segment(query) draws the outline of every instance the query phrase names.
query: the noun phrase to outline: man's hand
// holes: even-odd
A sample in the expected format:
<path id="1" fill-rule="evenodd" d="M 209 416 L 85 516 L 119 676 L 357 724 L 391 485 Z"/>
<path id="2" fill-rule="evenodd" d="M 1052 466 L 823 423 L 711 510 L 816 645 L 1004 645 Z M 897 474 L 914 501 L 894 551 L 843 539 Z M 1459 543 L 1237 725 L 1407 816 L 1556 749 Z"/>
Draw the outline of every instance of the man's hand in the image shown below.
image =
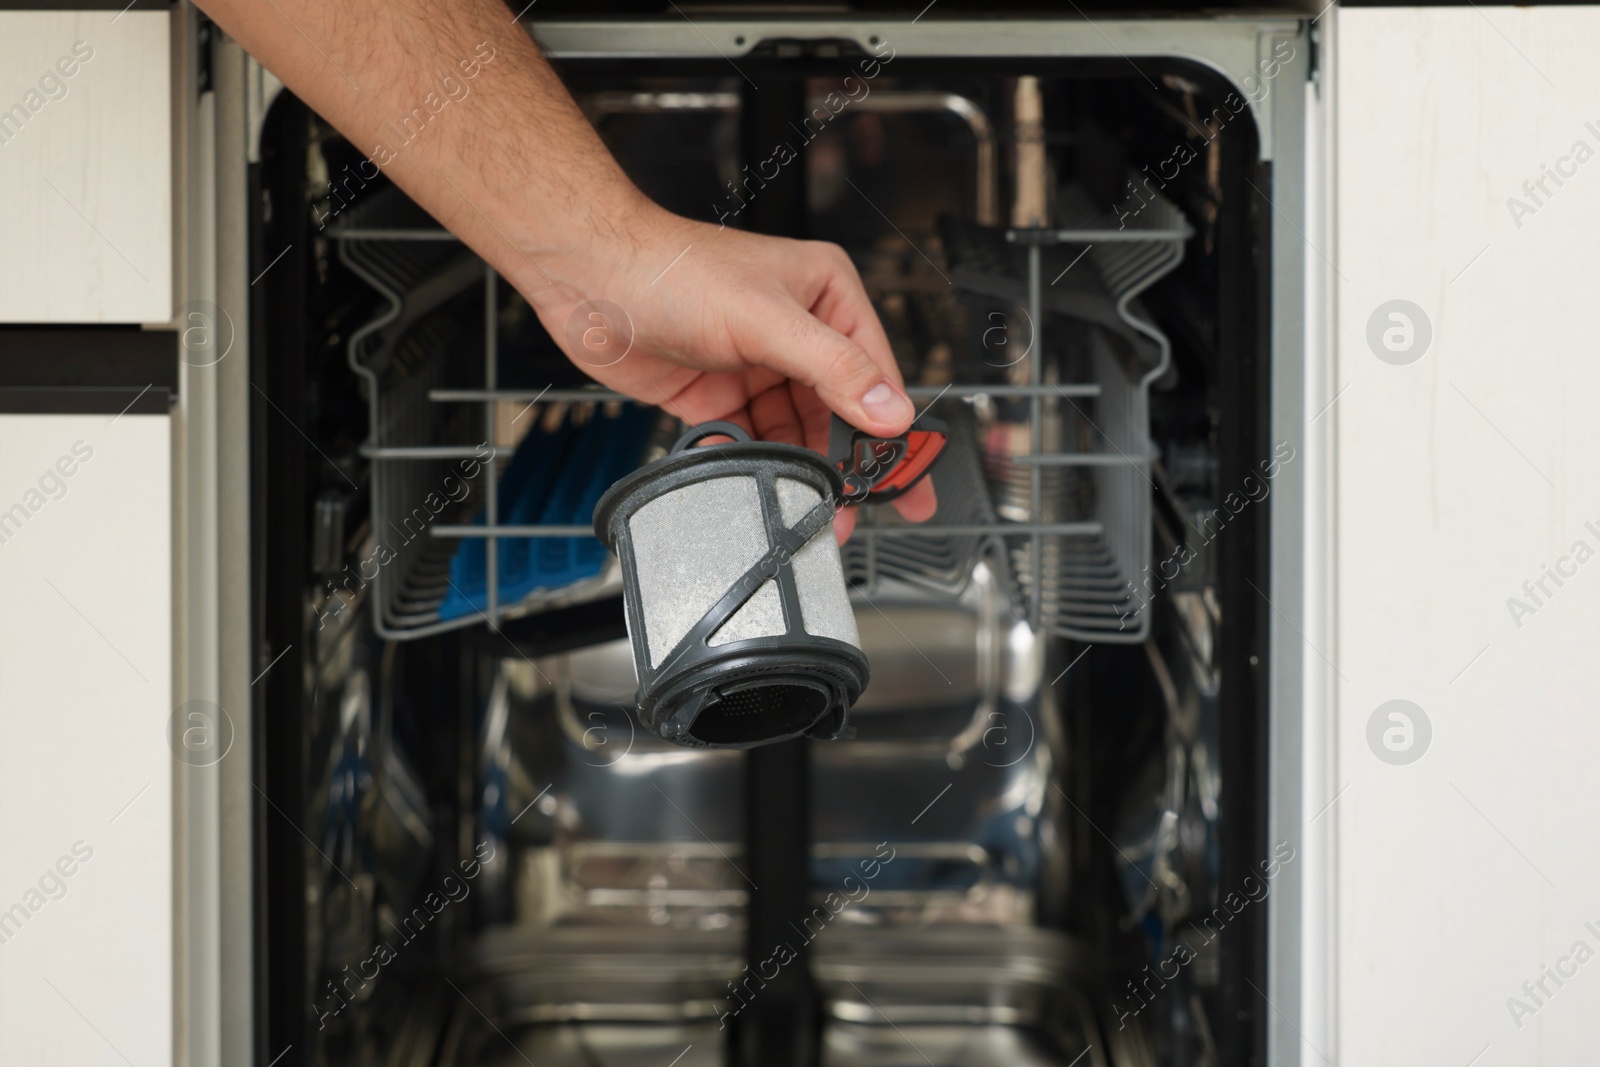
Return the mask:
<path id="1" fill-rule="evenodd" d="M 517 287 L 567 354 L 596 380 L 694 423 L 721 418 L 743 423 L 763 438 L 801 443 L 825 452 L 829 409 L 858 428 L 883 437 L 903 433 L 915 417 L 890 348 L 853 265 L 837 246 L 759 236 L 680 219 L 646 200 L 625 176 L 531 40 L 499 0 L 198 0 L 201 7 L 308 104 L 335 125 L 389 177 Z M 588 305 L 599 300 L 622 308 L 634 336 L 625 358 L 596 360 L 583 342 Z M 909 519 L 927 518 L 934 510 L 933 490 L 926 482 L 894 503 Z M 848 511 L 835 524 L 841 540 L 854 524 Z"/>
<path id="2" fill-rule="evenodd" d="M 691 424 L 719 419 L 737 422 L 763 439 L 802 444 L 826 454 L 831 411 L 860 429 L 883 437 L 903 434 L 915 415 L 884 332 L 848 256 L 837 245 L 766 237 L 689 221 L 645 204 L 629 227 L 630 242 L 608 254 L 604 243 L 590 244 L 570 255 L 549 257 L 546 274 L 520 275 L 518 283 L 550 333 L 580 367 L 601 383 L 635 398 L 657 404 Z M 931 484 L 925 481 L 894 503 L 913 522 L 929 518 L 936 507 Z M 841 542 L 854 526 L 854 513 L 846 510 L 835 523 Z M 623 311 L 623 322 L 612 322 L 614 310 L 594 310 L 602 300 Z"/>

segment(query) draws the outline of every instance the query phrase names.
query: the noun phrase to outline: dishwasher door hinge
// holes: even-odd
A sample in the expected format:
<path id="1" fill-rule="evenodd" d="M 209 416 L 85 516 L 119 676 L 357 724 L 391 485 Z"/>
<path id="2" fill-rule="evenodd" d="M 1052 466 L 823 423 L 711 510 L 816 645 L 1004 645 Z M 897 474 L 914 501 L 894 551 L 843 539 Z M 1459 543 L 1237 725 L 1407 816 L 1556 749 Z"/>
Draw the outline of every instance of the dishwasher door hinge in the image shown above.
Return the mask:
<path id="1" fill-rule="evenodd" d="M 1320 42 L 1321 30 L 1314 19 L 1307 24 L 1306 38 L 1308 51 L 1307 63 L 1308 69 L 1307 77 L 1320 96 Z"/>
<path id="2" fill-rule="evenodd" d="M 217 37 L 217 26 L 208 18 L 202 15 L 197 20 L 195 43 L 196 89 L 197 97 L 211 91 L 213 87 L 214 48 Z"/>

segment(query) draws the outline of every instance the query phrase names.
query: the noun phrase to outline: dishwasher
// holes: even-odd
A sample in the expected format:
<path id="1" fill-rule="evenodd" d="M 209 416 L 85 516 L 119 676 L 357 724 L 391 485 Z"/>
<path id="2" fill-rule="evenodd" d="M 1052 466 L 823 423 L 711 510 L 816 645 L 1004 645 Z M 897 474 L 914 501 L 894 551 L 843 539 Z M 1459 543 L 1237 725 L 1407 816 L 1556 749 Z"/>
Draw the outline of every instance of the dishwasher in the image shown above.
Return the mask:
<path id="1" fill-rule="evenodd" d="M 639 187 L 669 210 L 716 224 L 840 243 L 858 266 L 919 410 L 949 427 L 933 519 L 918 526 L 870 504 L 840 554 L 871 679 L 842 737 L 737 749 L 680 747 L 640 728 L 617 562 L 592 535 L 597 494 L 666 450 L 685 427 L 670 413 L 597 388 L 561 353 L 521 297 L 286 92 L 263 115 L 252 242 L 283 260 L 254 287 L 254 386 L 284 416 L 253 423 L 257 632 L 287 659 L 258 689 L 258 774 L 275 810 L 259 816 L 258 1009 L 270 1044 L 318 1065 L 820 1065 L 824 1067 L 1181 1067 L 1266 1062 L 1267 892 L 1294 852 L 1267 848 L 1268 509 L 1260 501 L 1294 450 L 1269 444 L 1270 134 L 1217 66 L 1166 52 L 1030 56 L 1027 40 L 1052 24 L 991 19 L 923 26 L 833 15 L 729 24 L 695 10 L 619 24 L 546 21 L 534 27 L 581 106 Z M 1312 47 L 1296 19 L 1209 23 L 1215 41 L 1240 40 L 1265 98 Z M 624 311 L 590 328 L 627 330 Z"/>

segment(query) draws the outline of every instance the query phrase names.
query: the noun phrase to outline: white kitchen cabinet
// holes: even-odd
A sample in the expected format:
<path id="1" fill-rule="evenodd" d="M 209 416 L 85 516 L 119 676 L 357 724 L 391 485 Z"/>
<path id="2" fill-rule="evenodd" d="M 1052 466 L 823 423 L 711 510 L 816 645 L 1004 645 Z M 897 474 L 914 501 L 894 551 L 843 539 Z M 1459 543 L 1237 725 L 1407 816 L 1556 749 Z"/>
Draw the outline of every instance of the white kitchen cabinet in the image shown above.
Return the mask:
<path id="1" fill-rule="evenodd" d="M 6 252 L 0 256 L 0 323 L 165 323 L 173 316 L 173 99 L 170 64 L 170 14 L 160 10 L 22 11 L 0 11 L 0 228 Z"/>
<path id="2" fill-rule="evenodd" d="M 1592 61 L 1600 14 L 1594 7 L 1340 8 L 1333 56 L 1335 246 L 1337 485 L 1335 540 L 1337 704 L 1336 1048 L 1320 1049 L 1341 1064 L 1573 1064 L 1591 1060 L 1600 1005 L 1600 965 L 1573 958 L 1600 951 L 1600 906 L 1593 894 L 1600 862 L 1585 844 L 1600 798 L 1593 762 L 1600 735 L 1595 621 L 1600 605 L 1600 465 L 1594 443 L 1600 367 L 1591 356 L 1595 293 L 1594 233 L 1600 230 L 1600 75 Z M 1414 712 L 1390 706 L 1374 735 L 1368 725 L 1381 706 L 1400 699 L 1423 709 L 1432 739 Z"/>
<path id="3" fill-rule="evenodd" d="M 0 1064 L 173 1063 L 173 758 L 168 739 L 172 705 L 173 602 L 171 421 L 166 414 L 0 414 L 0 601 L 9 606 L 0 616 Z"/>

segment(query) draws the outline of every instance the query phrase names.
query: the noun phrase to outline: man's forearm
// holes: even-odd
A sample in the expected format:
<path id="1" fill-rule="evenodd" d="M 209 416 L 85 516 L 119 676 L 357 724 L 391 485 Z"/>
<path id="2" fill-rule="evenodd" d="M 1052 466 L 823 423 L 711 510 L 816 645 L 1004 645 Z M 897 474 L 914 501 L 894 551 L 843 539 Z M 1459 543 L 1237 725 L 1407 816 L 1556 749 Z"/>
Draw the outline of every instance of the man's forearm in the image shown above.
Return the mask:
<path id="1" fill-rule="evenodd" d="M 564 257 L 598 244 L 626 247 L 631 220 L 652 209 L 618 167 L 528 35 L 499 0 L 196 0 L 208 14 L 368 157 L 367 174 L 378 168 L 537 302 L 543 290 L 562 287 Z"/>
<path id="2" fill-rule="evenodd" d="M 368 156 L 363 175 L 380 169 L 517 287 L 557 344 L 592 378 L 637 400 L 661 405 L 686 422 L 738 419 L 763 437 L 827 448 L 830 409 L 860 429 L 888 437 L 903 433 L 915 415 L 887 338 L 850 258 L 835 245 L 752 234 L 675 216 L 650 202 L 629 181 L 502 0 L 197 0 L 227 31 Z M 919 505 L 911 494 L 895 504 L 912 518 L 933 508 L 930 488 Z M 596 315 L 606 324 L 602 349 L 594 350 Z"/>

